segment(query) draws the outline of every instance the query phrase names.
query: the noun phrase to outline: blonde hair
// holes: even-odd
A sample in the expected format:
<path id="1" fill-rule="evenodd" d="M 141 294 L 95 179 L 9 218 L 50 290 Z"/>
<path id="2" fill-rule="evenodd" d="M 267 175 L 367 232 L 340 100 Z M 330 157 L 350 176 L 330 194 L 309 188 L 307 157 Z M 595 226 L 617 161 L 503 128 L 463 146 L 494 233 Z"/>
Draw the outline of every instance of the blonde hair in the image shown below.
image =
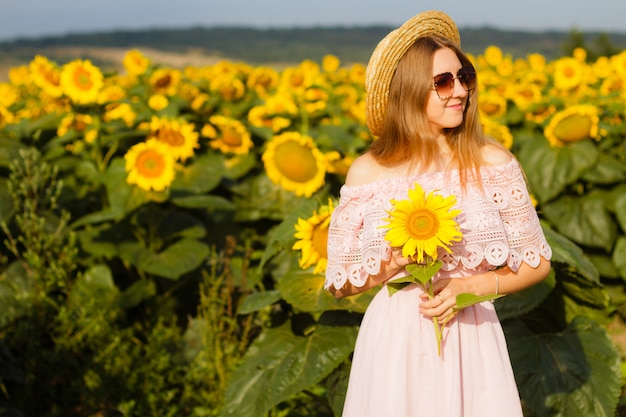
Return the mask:
<path id="1" fill-rule="evenodd" d="M 418 165 L 427 167 L 438 160 L 439 149 L 426 114 L 426 108 L 432 86 L 433 57 L 436 51 L 443 48 L 449 48 L 456 54 L 463 66 L 471 65 L 471 61 L 454 42 L 441 37 L 430 36 L 417 39 L 400 60 L 390 86 L 387 106 L 381 135 L 369 146 L 369 152 L 381 165 L 392 166 L 410 161 L 413 168 Z M 483 135 L 482 128 L 479 119 L 475 90 L 470 92 L 462 123 L 456 128 L 444 129 L 445 136 L 452 153 L 452 162 L 459 170 L 461 183 L 464 188 L 470 176 L 480 180 L 479 170 L 482 163 L 481 150 L 486 143 L 494 143 Z"/>

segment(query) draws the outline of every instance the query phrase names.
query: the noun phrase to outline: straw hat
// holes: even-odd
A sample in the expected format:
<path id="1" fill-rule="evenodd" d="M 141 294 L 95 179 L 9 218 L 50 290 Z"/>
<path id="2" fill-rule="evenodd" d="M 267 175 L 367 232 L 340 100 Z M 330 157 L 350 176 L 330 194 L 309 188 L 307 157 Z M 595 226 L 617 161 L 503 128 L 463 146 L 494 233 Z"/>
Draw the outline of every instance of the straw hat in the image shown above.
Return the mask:
<path id="1" fill-rule="evenodd" d="M 453 20 L 445 13 L 438 11 L 426 11 L 418 14 L 390 33 L 378 43 L 369 61 L 366 71 L 365 79 L 366 99 L 366 114 L 367 124 L 372 134 L 377 136 L 381 134 L 386 110 L 390 84 L 398 63 L 412 44 L 420 37 L 435 35 L 451 40 L 460 46 L 460 37 L 458 29 Z"/>

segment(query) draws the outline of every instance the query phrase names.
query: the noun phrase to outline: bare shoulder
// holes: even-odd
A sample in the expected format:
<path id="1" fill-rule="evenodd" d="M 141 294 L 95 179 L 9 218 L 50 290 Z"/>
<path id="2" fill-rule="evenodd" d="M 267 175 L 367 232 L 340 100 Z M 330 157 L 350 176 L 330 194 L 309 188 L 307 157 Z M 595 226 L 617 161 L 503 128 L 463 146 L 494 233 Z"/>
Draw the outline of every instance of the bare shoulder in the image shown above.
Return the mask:
<path id="1" fill-rule="evenodd" d="M 354 160 L 348 171 L 345 184 L 349 186 L 361 185 L 371 183 L 377 180 L 383 168 L 369 153 L 365 153 Z"/>
<path id="2" fill-rule="evenodd" d="M 503 147 L 496 144 L 487 144 L 481 149 L 481 153 L 482 157 L 486 164 L 493 166 L 502 165 L 507 164 L 515 158 L 510 151 Z"/>

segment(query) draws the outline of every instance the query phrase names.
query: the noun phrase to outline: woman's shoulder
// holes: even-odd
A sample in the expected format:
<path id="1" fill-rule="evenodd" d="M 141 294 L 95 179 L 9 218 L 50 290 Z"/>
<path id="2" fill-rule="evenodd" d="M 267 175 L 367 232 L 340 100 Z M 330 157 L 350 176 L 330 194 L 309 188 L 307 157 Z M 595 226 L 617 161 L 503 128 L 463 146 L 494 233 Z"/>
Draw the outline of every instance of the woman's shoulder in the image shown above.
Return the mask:
<path id="1" fill-rule="evenodd" d="M 346 178 L 345 185 L 350 186 L 356 186 L 370 184 L 375 182 L 389 175 L 390 170 L 382 165 L 369 153 L 364 153 L 355 159 L 349 169 Z"/>
<path id="2" fill-rule="evenodd" d="M 514 160 L 514 156 L 509 150 L 504 147 L 494 143 L 490 143 L 483 146 L 481 150 L 481 156 L 483 161 L 486 166 L 502 166 L 507 165 Z"/>

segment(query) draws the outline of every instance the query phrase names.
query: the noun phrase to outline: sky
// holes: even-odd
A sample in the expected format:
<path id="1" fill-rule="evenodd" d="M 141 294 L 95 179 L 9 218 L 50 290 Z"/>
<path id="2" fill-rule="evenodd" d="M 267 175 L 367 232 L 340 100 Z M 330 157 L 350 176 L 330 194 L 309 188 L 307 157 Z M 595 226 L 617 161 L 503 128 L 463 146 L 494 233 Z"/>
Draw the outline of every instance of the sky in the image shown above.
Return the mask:
<path id="1" fill-rule="evenodd" d="M 0 0 L 0 42 L 16 39 L 118 30 L 136 30 L 158 28 L 185 28 L 193 26 L 246 26 L 260 28 L 282 28 L 328 26 L 363 26 L 375 24 L 398 26 L 414 15 L 425 10 L 437 9 L 448 13 L 461 29 L 485 26 L 510 30 L 570 30 L 626 33 L 626 0 L 386 0 L 139 0 Z"/>

